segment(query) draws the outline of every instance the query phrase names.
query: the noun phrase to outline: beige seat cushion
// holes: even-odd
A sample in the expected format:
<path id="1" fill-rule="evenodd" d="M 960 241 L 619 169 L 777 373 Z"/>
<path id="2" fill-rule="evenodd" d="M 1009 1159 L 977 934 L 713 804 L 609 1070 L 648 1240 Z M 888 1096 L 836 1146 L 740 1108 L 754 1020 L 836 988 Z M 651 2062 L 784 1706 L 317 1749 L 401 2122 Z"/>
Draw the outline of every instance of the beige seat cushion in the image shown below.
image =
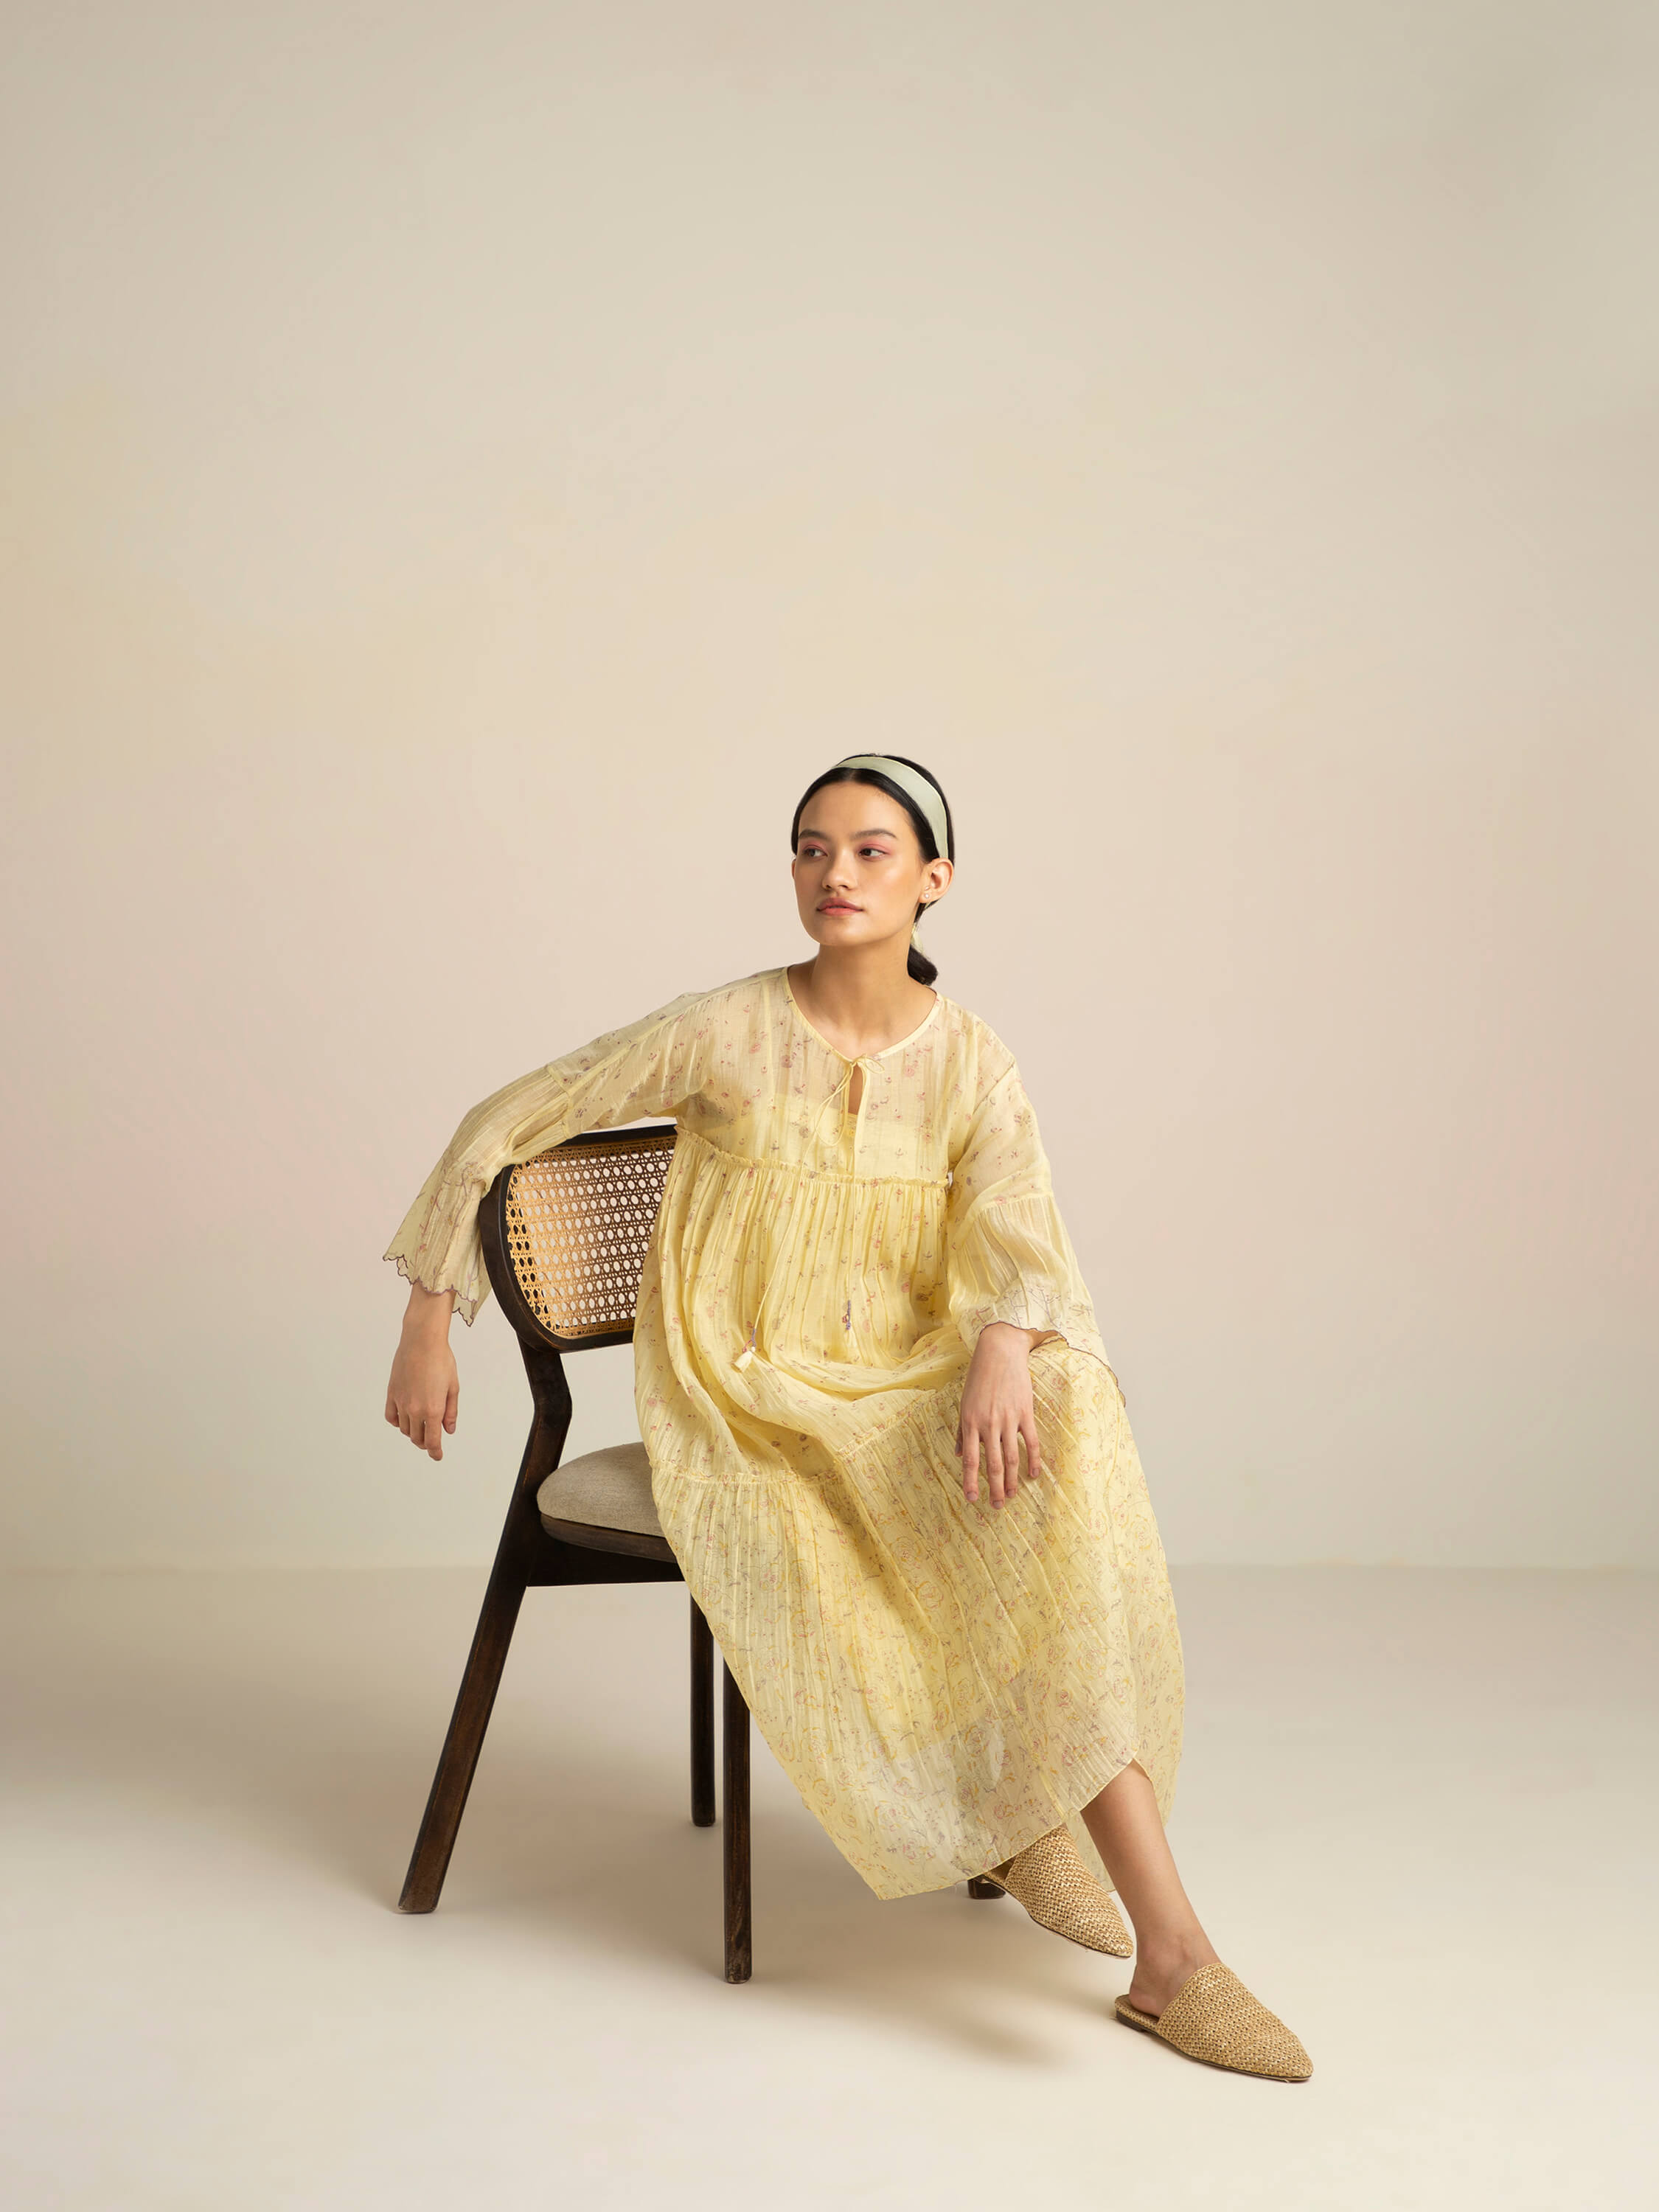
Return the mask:
<path id="1" fill-rule="evenodd" d="M 663 1534 L 652 1497 L 650 1465 L 644 1443 L 635 1442 L 589 1452 L 560 1466 L 539 1486 L 538 1504 L 543 1519 L 558 1519 L 591 1526 L 622 1529 L 660 1538 Z"/>

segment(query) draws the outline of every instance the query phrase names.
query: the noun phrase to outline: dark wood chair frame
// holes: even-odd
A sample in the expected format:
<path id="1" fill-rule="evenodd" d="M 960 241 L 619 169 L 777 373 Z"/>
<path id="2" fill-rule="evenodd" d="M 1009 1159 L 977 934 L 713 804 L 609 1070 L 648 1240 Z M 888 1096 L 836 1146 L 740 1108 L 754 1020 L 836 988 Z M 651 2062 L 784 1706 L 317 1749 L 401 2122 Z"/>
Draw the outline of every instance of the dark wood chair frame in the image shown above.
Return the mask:
<path id="1" fill-rule="evenodd" d="M 537 1492 L 561 1460 L 574 1405 L 563 1364 L 566 1354 L 632 1341 L 633 1326 L 579 1339 L 559 1337 L 544 1328 L 525 1297 L 507 1255 L 505 1212 L 510 1169 L 498 1176 L 479 1206 L 480 1235 L 490 1285 L 518 1337 L 533 1401 L 531 1427 L 454 1708 L 399 1900 L 404 1912 L 429 1913 L 438 1904 L 525 1593 L 529 1587 L 684 1580 L 672 1549 L 660 1536 L 541 1518 Z M 729 1668 L 722 1665 L 724 1972 L 730 1983 L 746 1982 L 752 1972 L 749 1709 Z M 690 1606 L 690 1819 L 700 1827 L 715 1824 L 714 1642 L 707 1620 L 693 1600 Z M 632 1136 L 658 1140 L 672 1123 L 586 1133 L 567 1140 L 572 1146 Z"/>

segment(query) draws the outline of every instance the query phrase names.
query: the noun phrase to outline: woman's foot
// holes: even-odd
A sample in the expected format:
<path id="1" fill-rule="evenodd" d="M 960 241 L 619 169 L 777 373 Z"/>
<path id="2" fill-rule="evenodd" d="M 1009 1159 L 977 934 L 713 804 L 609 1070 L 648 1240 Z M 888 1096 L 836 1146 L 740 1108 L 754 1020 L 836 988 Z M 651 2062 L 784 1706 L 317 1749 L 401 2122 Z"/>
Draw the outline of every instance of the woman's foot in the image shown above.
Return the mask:
<path id="1" fill-rule="evenodd" d="M 1115 2015 L 1123 2024 L 1164 2040 L 1185 2056 L 1214 2065 L 1283 2081 L 1305 2081 L 1312 2071 L 1305 2050 L 1285 2024 L 1260 2003 L 1216 1955 L 1186 1895 L 1171 1856 L 1151 1782 L 1137 1762 L 1131 1762 L 1082 1812 L 1091 1837 L 1133 1923 L 1139 1953 L 1129 1992 L 1115 2002 Z"/>
<path id="2" fill-rule="evenodd" d="M 1127 1999 L 1136 2010 L 1156 2019 L 1200 1967 L 1218 1962 L 1218 1954 L 1200 1931 L 1185 1940 L 1150 1945 L 1142 1939 Z"/>
<path id="3" fill-rule="evenodd" d="M 983 1876 L 1015 1897 L 1038 1924 L 1083 1947 L 1118 1957 L 1129 1957 L 1133 1944 L 1109 1893 L 1089 1873 L 1067 1829 L 1061 1825 Z"/>
<path id="4" fill-rule="evenodd" d="M 1127 1997 L 1117 1999 L 1114 2013 L 1122 2024 L 1164 2041 L 1183 2056 L 1211 2066 L 1286 2082 L 1305 2082 L 1314 2070 L 1304 2045 L 1279 2018 L 1260 2002 L 1230 1969 L 1218 1960 L 1201 1966 L 1190 1975 L 1155 2017 Z"/>

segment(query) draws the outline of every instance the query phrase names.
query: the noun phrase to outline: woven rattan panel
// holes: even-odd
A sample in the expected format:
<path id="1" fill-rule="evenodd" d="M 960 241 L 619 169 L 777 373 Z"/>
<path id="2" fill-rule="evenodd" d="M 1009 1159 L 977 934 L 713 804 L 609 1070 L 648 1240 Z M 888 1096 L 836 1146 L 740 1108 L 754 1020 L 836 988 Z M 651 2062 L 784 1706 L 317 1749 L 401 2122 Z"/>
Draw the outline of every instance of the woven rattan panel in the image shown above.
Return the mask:
<path id="1" fill-rule="evenodd" d="M 526 1301 L 544 1328 L 555 1336 L 577 1340 L 632 1328 L 642 1266 L 672 1158 L 675 1132 L 670 1130 L 557 1146 L 512 1170 L 505 1202 L 507 1256 Z"/>

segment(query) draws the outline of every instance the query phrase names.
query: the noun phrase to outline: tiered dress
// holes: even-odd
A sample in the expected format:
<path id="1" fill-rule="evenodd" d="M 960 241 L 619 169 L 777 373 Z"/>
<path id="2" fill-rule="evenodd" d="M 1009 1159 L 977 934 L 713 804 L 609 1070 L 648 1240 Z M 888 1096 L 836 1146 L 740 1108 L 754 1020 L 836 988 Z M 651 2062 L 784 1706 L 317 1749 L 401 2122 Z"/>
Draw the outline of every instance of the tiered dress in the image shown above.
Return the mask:
<path id="1" fill-rule="evenodd" d="M 1167 1818 L 1179 1754 L 1183 1696 L 1180 1644 L 1164 1555 L 1125 1408 L 1055 1199 L 1036 1123 L 1012 1054 L 985 1023 L 942 994 L 907 1039 L 854 1062 L 833 1049 L 800 1012 L 782 968 L 684 996 L 507 1085 L 467 1114 L 386 1254 L 428 1290 L 452 1289 L 468 1322 L 488 1294 L 477 1224 L 478 1201 L 498 1172 L 582 1131 L 672 1115 L 679 1132 L 641 1283 L 635 1337 L 636 1407 L 662 1527 L 767 1743 L 838 1848 L 880 1897 L 939 1889 L 999 1863 L 1064 1820 L 1097 1867 L 1078 1811 L 1133 1759 L 1141 1763 Z M 1053 1333 L 1030 1358 L 1043 1473 L 1000 1510 L 964 1501 L 955 1441 L 962 1386 L 979 1331 L 996 1320 Z M 856 1112 L 847 1106 L 854 1067 L 864 1069 Z"/>

